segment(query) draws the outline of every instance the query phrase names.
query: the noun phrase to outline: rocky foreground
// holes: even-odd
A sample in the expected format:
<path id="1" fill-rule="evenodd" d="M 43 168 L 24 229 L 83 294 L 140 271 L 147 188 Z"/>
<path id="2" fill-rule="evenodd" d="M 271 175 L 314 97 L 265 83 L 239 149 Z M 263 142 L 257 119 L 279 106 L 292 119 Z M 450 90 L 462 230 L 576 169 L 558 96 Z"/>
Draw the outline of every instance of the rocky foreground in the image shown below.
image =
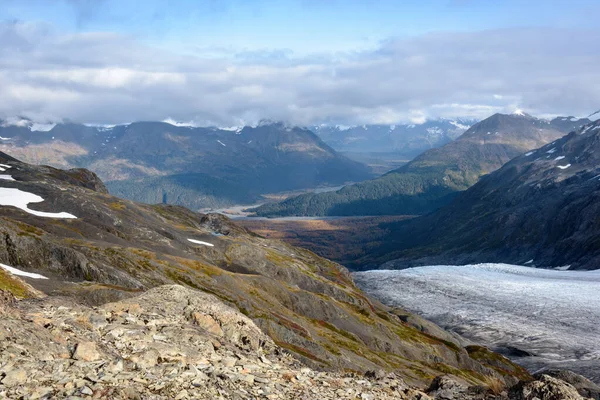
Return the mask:
<path id="1" fill-rule="evenodd" d="M 600 388 L 573 374 L 540 375 L 530 382 L 522 382 L 507 390 L 500 382 L 489 382 L 488 387 L 467 385 L 456 378 L 437 377 L 426 392 L 412 388 L 394 374 L 376 370 L 365 374 L 316 371 L 303 365 L 286 351 L 279 347 L 248 318 L 210 294 L 176 285 L 156 287 L 137 297 L 93 308 L 76 304 L 70 298 L 50 297 L 17 301 L 9 292 L 1 292 L 0 300 L 0 397 L 13 399 L 88 398 L 132 399 L 428 399 L 568 399 L 599 398 Z"/>

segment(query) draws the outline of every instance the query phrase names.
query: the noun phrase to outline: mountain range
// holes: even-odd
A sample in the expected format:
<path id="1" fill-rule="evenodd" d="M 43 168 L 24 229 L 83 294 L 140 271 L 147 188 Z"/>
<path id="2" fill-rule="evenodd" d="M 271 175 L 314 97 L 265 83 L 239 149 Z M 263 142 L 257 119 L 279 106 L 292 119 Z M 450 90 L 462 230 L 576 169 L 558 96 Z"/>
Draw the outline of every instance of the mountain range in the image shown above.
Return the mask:
<path id="1" fill-rule="evenodd" d="M 176 307 L 177 315 L 196 327 L 178 328 L 178 338 L 191 345 L 198 331 L 217 335 L 206 344 L 217 351 L 225 338 L 243 347 L 259 348 L 262 343 L 240 315 L 224 318 L 220 312 L 226 305 L 250 318 L 277 346 L 276 354 L 286 351 L 313 368 L 363 372 L 381 368 L 394 372 L 407 383 L 427 387 L 433 378 L 445 373 L 470 384 L 486 385 L 486 379 L 497 379 L 503 386 L 530 377 L 527 372 L 499 355 L 478 346 L 463 347 L 459 338 L 422 319 L 400 309 L 390 309 L 367 297 L 354 284 L 347 270 L 306 250 L 255 235 L 218 214 L 199 214 L 179 206 L 141 204 L 111 196 L 96 175 L 84 169 L 63 170 L 23 163 L 0 152 L 0 266 L 0 288 L 19 297 L 59 296 L 70 299 L 71 306 L 58 309 L 59 313 L 81 304 L 92 306 L 128 299 L 152 288 L 174 284 L 185 285 L 189 290 L 173 288 L 150 292 L 145 298 L 153 304 L 145 317 L 133 304 L 119 306 L 120 315 L 130 318 L 130 331 L 114 325 L 119 319 L 85 317 L 74 324 L 83 337 L 92 323 L 98 331 L 118 329 L 105 338 L 151 333 L 148 344 L 162 349 L 159 358 L 142 352 L 143 348 L 132 349 L 123 364 L 128 370 L 153 367 L 157 363 L 177 363 L 182 358 L 169 352 L 162 336 L 171 332 L 165 319 L 176 315 L 160 317 L 161 307 Z M 86 341 L 85 349 L 67 349 L 68 343 L 57 339 L 49 347 L 76 359 L 99 358 L 98 353 L 113 345 L 107 342 L 98 349 Z M 34 323 L 40 321 L 38 337 L 61 334 L 47 317 L 28 319 Z M 198 307 L 210 299 L 221 304 L 201 312 Z M 147 296 L 163 292 L 163 301 Z M 148 321 L 158 319 L 152 325 L 140 326 L 144 318 Z M 7 344 L 15 339 L 10 333 Z M 193 290 L 206 293 L 193 295 Z"/>
<path id="2" fill-rule="evenodd" d="M 72 123 L 62 123 L 48 127 L 43 131 L 28 120 L 0 122 L 0 150 L 30 162 L 64 168 L 87 167 L 98 173 L 112 193 L 131 199 L 148 203 L 166 202 L 196 209 L 257 202 L 262 194 L 361 181 L 371 176 L 368 167 L 338 154 L 311 131 L 278 123 L 262 123 L 255 127 L 245 127 L 232 130 L 178 126 L 161 122 L 140 122 L 109 127 L 98 127 Z"/>
<path id="3" fill-rule="evenodd" d="M 515 158 L 496 171 L 484 177 L 476 184 L 461 194 L 450 204 L 430 214 L 407 221 L 386 225 L 389 233 L 387 242 L 373 251 L 370 265 L 383 264 L 382 268 L 403 268 L 416 265 L 457 264 L 492 261 L 559 269 L 598 269 L 600 265 L 600 156 L 600 121 L 594 121 L 557 140 Z"/>
<path id="4" fill-rule="evenodd" d="M 273 217 L 284 216 L 322 216 L 424 214 L 449 203 L 459 192 L 465 190 L 477 182 L 480 177 L 497 169 L 514 157 L 557 139 L 570 131 L 590 122 L 588 119 L 579 119 L 572 117 L 561 117 L 550 120 L 539 119 L 520 112 L 510 115 L 496 114 L 474 125 L 454 141 L 441 147 L 428 150 L 407 164 L 380 177 L 368 181 L 346 186 L 337 191 L 317 194 L 312 193 L 291 197 L 280 203 L 268 203 L 254 210 L 257 216 Z"/>
<path id="5" fill-rule="evenodd" d="M 319 125 L 311 126 L 310 129 L 316 133 L 327 143 L 337 151 L 342 152 L 355 152 L 359 153 L 374 152 L 396 153 L 400 157 L 411 159 L 429 149 L 439 147 L 450 142 L 458 137 L 478 121 L 470 119 L 435 119 L 419 123 L 384 125 L 366 125 L 354 126 L 332 125 Z"/>

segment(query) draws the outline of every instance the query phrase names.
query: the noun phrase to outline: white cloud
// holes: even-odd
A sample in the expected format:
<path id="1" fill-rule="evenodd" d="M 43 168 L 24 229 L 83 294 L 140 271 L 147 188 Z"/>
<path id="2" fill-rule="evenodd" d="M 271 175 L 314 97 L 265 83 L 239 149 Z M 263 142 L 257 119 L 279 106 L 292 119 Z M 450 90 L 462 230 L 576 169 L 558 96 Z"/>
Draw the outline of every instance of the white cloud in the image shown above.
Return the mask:
<path id="1" fill-rule="evenodd" d="M 334 122 L 351 125 L 369 123 L 391 124 L 403 121 L 420 122 L 430 117 L 485 117 L 495 112 L 510 112 L 518 107 L 534 114 L 588 115 L 600 105 L 600 32 L 553 29 L 515 29 L 466 33 L 442 33 L 386 41 L 376 50 L 336 56 L 316 55 L 306 58 L 293 58 L 289 51 L 271 51 L 275 58 L 240 52 L 227 59 L 184 55 L 150 47 L 131 38 L 109 33 L 63 34 L 46 25 L 12 23 L 0 25 L 0 117 L 21 115 L 37 121 L 55 121 L 63 119 L 100 124 L 111 124 L 141 120 L 160 120 L 187 121 L 200 125 L 238 126 L 242 123 L 255 123 L 261 119 L 282 120 L 297 124 Z"/>

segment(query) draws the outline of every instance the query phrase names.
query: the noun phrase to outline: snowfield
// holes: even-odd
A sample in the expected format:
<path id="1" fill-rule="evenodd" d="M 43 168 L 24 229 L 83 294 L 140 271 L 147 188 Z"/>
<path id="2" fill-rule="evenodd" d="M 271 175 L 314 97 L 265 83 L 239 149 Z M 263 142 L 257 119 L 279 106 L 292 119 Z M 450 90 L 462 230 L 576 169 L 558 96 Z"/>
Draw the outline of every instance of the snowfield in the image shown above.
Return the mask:
<path id="1" fill-rule="evenodd" d="M 0 188 L 0 206 L 13 206 L 33 215 L 49 218 L 78 218 L 71 214 L 64 212 L 55 213 L 51 212 L 45 212 L 33 210 L 28 208 L 28 203 L 38 203 L 45 200 L 40 196 L 14 188 Z"/>
<path id="2" fill-rule="evenodd" d="M 16 276 L 28 277 L 34 279 L 48 279 L 48 278 L 44 276 L 39 274 L 22 271 L 16 268 L 3 264 L 0 263 L 0 268 L 1 268 Z"/>
<path id="3" fill-rule="evenodd" d="M 359 287 L 389 306 L 399 306 L 419 314 L 478 343 L 502 351 L 516 361 L 533 370 L 546 366 L 552 366 L 574 370 L 600 383 L 600 271 L 587 271 L 549 270 L 503 264 L 480 264 L 461 266 L 430 266 L 400 270 L 378 270 L 355 273 L 354 278 Z M 517 356 L 509 351 L 511 347 L 528 352 L 531 356 Z"/>
<path id="4" fill-rule="evenodd" d="M 204 246 L 214 247 L 214 244 L 213 244 L 206 242 L 198 240 L 193 239 L 189 239 L 187 240 L 195 244 L 206 245 Z"/>

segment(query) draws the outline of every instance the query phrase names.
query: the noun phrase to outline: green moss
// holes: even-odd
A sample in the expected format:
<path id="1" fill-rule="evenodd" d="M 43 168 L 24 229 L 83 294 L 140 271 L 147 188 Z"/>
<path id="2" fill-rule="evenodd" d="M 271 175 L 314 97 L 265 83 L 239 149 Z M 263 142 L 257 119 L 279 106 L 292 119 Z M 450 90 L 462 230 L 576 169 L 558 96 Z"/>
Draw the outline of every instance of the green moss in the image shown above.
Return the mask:
<path id="1" fill-rule="evenodd" d="M 521 380 L 531 380 L 532 378 L 528 371 L 522 367 L 512 362 L 498 353 L 493 352 L 486 348 L 481 346 L 471 345 L 473 346 L 467 346 L 466 349 L 470 357 L 476 360 L 504 376 L 514 376 Z"/>
<path id="2" fill-rule="evenodd" d="M 267 249 L 266 254 L 267 252 L 266 256 L 267 260 L 278 266 L 288 266 L 292 265 L 296 263 L 295 259 L 291 257 L 269 249 Z"/>
<path id="3" fill-rule="evenodd" d="M 123 203 L 119 201 L 117 201 L 109 204 L 109 207 L 114 210 L 120 211 L 125 209 L 126 207 L 127 206 Z"/>
<path id="4" fill-rule="evenodd" d="M 24 284 L 4 270 L 5 269 L 0 268 L 0 290 L 8 291 L 18 298 L 27 298 L 32 297 L 29 289 Z"/>
<path id="5" fill-rule="evenodd" d="M 450 374 L 460 378 L 462 378 L 473 384 L 479 385 L 485 383 L 489 378 L 477 372 L 467 369 L 459 369 L 449 365 L 442 363 L 436 363 L 429 366 L 435 370 L 446 374 Z"/>

